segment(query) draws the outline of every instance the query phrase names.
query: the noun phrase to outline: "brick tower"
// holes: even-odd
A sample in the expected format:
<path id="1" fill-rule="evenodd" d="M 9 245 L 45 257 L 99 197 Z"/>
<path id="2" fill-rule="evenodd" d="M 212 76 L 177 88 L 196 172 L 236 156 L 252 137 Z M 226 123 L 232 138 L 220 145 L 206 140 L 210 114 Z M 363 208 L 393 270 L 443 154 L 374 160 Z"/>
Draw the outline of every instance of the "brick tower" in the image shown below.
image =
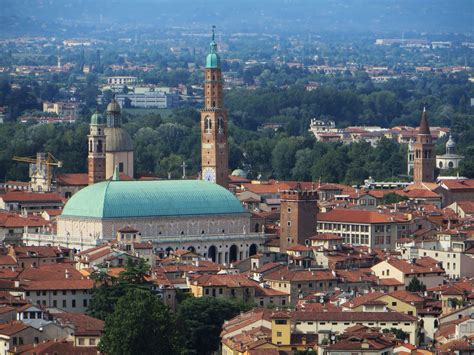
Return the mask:
<path id="1" fill-rule="evenodd" d="M 432 137 L 430 131 L 426 109 L 424 107 L 421 119 L 419 130 L 414 147 L 414 152 L 415 152 L 413 172 L 414 179 L 414 183 L 417 184 L 424 182 L 434 182 L 435 178 L 434 174 L 436 161 L 434 150 L 434 145 L 432 141 Z"/>
<path id="2" fill-rule="evenodd" d="M 90 130 L 88 137 L 88 181 L 89 185 L 105 180 L 106 170 L 106 164 L 105 141 L 106 143 L 105 129 L 106 125 L 103 117 L 99 112 L 95 112 L 91 117 Z"/>
<path id="3" fill-rule="evenodd" d="M 305 244 L 306 239 L 316 234 L 316 215 L 318 212 L 317 202 L 318 198 L 317 190 L 302 190 L 298 184 L 295 189 L 280 191 L 281 202 L 280 219 L 280 252 L 285 252 L 290 244 Z"/>
<path id="4" fill-rule="evenodd" d="M 228 184 L 228 123 L 227 112 L 224 107 L 223 98 L 223 83 L 220 64 L 220 59 L 217 50 L 217 45 L 214 39 L 214 26 L 210 46 L 210 51 L 206 59 L 204 90 L 205 98 L 204 103 L 204 107 L 201 111 L 201 151 L 202 179 L 208 181 L 216 183 L 226 188 Z"/>

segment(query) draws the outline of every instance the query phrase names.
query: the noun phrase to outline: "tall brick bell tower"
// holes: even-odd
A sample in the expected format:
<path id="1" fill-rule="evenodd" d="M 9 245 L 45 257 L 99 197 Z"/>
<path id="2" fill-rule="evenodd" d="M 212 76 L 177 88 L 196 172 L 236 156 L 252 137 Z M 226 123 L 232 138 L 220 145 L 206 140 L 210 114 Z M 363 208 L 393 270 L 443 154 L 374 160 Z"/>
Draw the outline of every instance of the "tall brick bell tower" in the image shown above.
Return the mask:
<path id="1" fill-rule="evenodd" d="M 99 112 L 95 112 L 91 117 L 90 130 L 88 137 L 88 181 L 89 185 L 106 180 L 105 179 L 106 171 L 106 162 L 105 145 L 106 141 L 105 130 L 106 125 L 104 117 Z"/>
<path id="2" fill-rule="evenodd" d="M 413 147 L 414 149 L 414 168 L 413 166 L 414 183 L 419 184 L 425 182 L 435 182 L 435 172 L 436 160 L 432 138 L 430 131 L 426 109 L 424 107 L 422 115 L 418 134 Z"/>
<path id="3" fill-rule="evenodd" d="M 280 252 L 286 252 L 289 245 L 296 244 L 304 245 L 308 238 L 316 234 L 316 228 L 318 208 L 317 202 L 318 196 L 316 189 L 306 190 L 302 190 L 299 184 L 293 189 L 280 191 L 281 204 L 280 217 Z"/>
<path id="4" fill-rule="evenodd" d="M 214 25 L 213 27 L 212 38 L 210 45 L 210 51 L 206 59 L 204 90 L 205 98 L 204 103 L 204 107 L 201 111 L 201 151 L 202 179 L 211 182 L 216 183 L 226 188 L 228 187 L 228 123 L 227 112 L 224 107 L 223 96 L 223 82 L 220 63 L 220 58 L 217 52 L 217 45 L 215 42 Z"/>

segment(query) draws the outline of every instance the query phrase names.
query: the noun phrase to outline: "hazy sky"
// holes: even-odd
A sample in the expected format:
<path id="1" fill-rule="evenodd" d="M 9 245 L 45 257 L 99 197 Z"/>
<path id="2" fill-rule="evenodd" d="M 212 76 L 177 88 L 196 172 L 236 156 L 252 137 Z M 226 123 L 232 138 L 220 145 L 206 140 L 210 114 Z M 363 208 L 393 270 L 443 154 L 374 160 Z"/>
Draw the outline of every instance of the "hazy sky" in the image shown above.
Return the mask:
<path id="1" fill-rule="evenodd" d="M 275 0 L 78 0 L 1 0 L 0 32 L 11 32 L 14 26 L 16 31 L 21 31 L 23 27 L 35 24 L 40 31 L 52 23 L 60 25 L 59 30 L 63 27 L 74 26 L 92 26 L 105 29 L 111 26 L 164 28 L 175 27 L 207 28 L 211 23 L 230 31 L 267 32 L 344 31 L 355 31 L 381 33 L 386 32 L 448 32 L 473 33 L 474 13 L 474 0 Z"/>

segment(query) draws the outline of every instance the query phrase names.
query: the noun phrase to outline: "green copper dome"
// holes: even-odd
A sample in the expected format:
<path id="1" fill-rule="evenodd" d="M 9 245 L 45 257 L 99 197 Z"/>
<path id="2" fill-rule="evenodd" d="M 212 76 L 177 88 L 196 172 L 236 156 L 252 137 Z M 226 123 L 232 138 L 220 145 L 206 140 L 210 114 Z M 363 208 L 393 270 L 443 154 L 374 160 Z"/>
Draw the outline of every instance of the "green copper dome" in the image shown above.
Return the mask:
<path id="1" fill-rule="evenodd" d="M 206 62 L 206 67 L 207 69 L 220 68 L 220 58 L 218 54 L 216 53 L 210 53 L 207 55 Z"/>
<path id="2" fill-rule="evenodd" d="M 103 125 L 105 124 L 105 120 L 102 114 L 100 114 L 97 110 L 91 117 L 91 125 Z"/>
<path id="3" fill-rule="evenodd" d="M 246 213 L 239 200 L 228 190 L 216 184 L 200 180 L 172 180 L 128 181 L 110 180 L 91 185 L 77 192 L 66 204 L 61 216 L 67 216 L 97 218 L 123 218 L 198 215 L 236 214 Z"/>
<path id="4" fill-rule="evenodd" d="M 217 45 L 215 41 L 215 35 L 214 28 L 216 27 L 213 27 L 212 36 L 212 40 L 210 44 L 210 51 L 206 59 L 206 67 L 207 69 L 220 68 L 220 58 L 218 54 L 217 53 Z"/>

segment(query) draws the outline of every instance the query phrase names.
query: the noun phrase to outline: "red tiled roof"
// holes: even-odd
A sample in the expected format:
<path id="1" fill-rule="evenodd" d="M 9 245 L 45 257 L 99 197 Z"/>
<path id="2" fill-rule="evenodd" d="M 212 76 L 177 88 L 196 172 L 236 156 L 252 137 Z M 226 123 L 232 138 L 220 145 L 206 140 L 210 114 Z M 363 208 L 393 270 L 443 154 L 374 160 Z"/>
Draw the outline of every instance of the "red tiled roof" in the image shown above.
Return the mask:
<path id="1" fill-rule="evenodd" d="M 402 221 L 406 221 L 401 214 L 396 214 L 382 213 L 371 211 L 366 210 L 344 209 L 334 209 L 330 211 L 325 213 L 317 213 L 317 220 L 323 222 L 337 222 L 369 224 L 382 223 L 394 223 Z"/>
<path id="2" fill-rule="evenodd" d="M 414 302 L 415 303 L 419 303 L 424 301 L 425 299 L 417 294 L 413 292 L 411 292 L 404 290 L 395 290 L 397 291 L 393 291 L 388 294 L 389 295 L 400 300 L 404 302 L 410 303 Z"/>
<path id="3" fill-rule="evenodd" d="M 320 233 L 322 234 L 318 234 L 309 238 L 309 240 L 341 240 L 344 238 L 333 233 Z"/>
<path id="4" fill-rule="evenodd" d="M 82 275 L 74 266 L 69 263 L 55 263 L 53 264 L 45 264 L 38 267 L 30 267 L 26 268 L 18 275 L 18 279 L 22 281 L 53 281 L 57 280 L 66 279 L 66 274 L 69 279 L 80 280 L 82 279 Z"/>
<path id="5" fill-rule="evenodd" d="M 11 228 L 34 227 L 41 227 L 45 226 L 49 224 L 49 222 L 39 216 L 32 216 L 24 217 L 18 214 L 12 212 L 8 212 L 0 211 L 0 227 L 7 228 Z"/>
<path id="6" fill-rule="evenodd" d="M 399 193 L 400 195 L 405 196 L 409 198 L 440 198 L 442 197 L 438 194 L 430 190 L 426 189 L 421 189 L 417 188 L 415 189 L 411 189 L 408 191 Z"/>
<path id="7" fill-rule="evenodd" d="M 375 300 L 385 295 L 383 292 L 372 292 L 366 294 L 357 296 L 343 304 L 342 306 L 344 307 L 351 308 L 351 309 L 356 308 L 365 304 L 368 302 Z"/>
<path id="8" fill-rule="evenodd" d="M 289 296 L 289 294 L 284 292 L 280 291 L 267 287 L 265 287 L 257 286 L 256 290 L 255 291 L 255 296 L 257 297 L 261 297 L 265 296 L 265 297 L 284 296 Z"/>
<path id="9" fill-rule="evenodd" d="M 68 312 L 54 314 L 54 317 L 59 320 L 63 323 L 67 324 L 69 323 L 74 325 L 75 329 L 75 336 L 81 336 L 86 335 L 99 336 L 101 335 L 104 327 L 104 321 L 97 319 L 82 313 Z"/>
<path id="10" fill-rule="evenodd" d="M 8 192 L 0 196 L 4 202 L 58 202 L 62 202 L 61 196 L 57 193 L 53 192 L 45 193 L 41 193 L 25 191 L 8 191 Z"/>
<path id="11" fill-rule="evenodd" d="M 126 226 L 117 231 L 124 233 L 135 233 L 139 232 L 138 230 L 130 226 Z"/>
<path id="12" fill-rule="evenodd" d="M 294 244 L 287 247 L 287 250 L 292 251 L 311 251 L 312 249 L 310 247 L 303 245 L 298 244 Z"/>
<path id="13" fill-rule="evenodd" d="M 227 274 L 220 275 L 214 274 L 209 275 L 200 275 L 192 279 L 191 283 L 195 285 L 206 287 L 209 286 L 220 286 L 232 288 L 241 287 L 258 287 L 258 283 L 254 280 L 250 280 L 246 275 L 240 274 L 231 275 Z"/>
<path id="14" fill-rule="evenodd" d="M 19 321 L 10 321 L 12 322 L 1 324 L 0 325 L 0 334 L 10 336 L 28 328 L 29 328 L 29 326 Z"/>
<path id="15" fill-rule="evenodd" d="M 57 246 L 13 246 L 16 258 L 40 257 L 48 257 L 52 258 L 57 257 L 67 248 Z"/>
<path id="16" fill-rule="evenodd" d="M 403 283 L 398 280 L 394 278 L 382 278 L 384 279 L 379 279 L 379 284 L 383 286 L 397 286 L 404 285 Z"/>
<path id="17" fill-rule="evenodd" d="M 140 243 L 136 242 L 134 243 L 133 244 L 133 248 L 136 249 L 153 249 L 153 244 L 150 242 L 142 242 Z"/>
<path id="18" fill-rule="evenodd" d="M 287 267 L 283 267 L 264 276 L 264 279 L 269 280 L 299 281 L 327 281 L 336 280 L 336 278 L 331 271 L 324 271 L 316 270 L 318 271 L 300 270 L 291 270 Z"/>
<path id="19" fill-rule="evenodd" d="M 15 259 L 10 255 L 0 255 L 0 266 L 8 266 L 17 265 L 17 263 Z"/>
<path id="20" fill-rule="evenodd" d="M 421 262 L 423 258 L 417 259 L 415 265 L 405 260 L 392 258 L 386 260 L 389 264 L 406 274 L 432 273 L 444 273 L 444 270 L 436 266 L 436 262 L 430 266 Z"/>
<path id="21" fill-rule="evenodd" d="M 96 347 L 89 347 L 81 346 L 75 347 L 73 343 L 65 340 L 48 340 L 44 342 L 37 344 L 30 344 L 16 347 L 14 354 L 17 355 L 43 355 L 56 354 L 79 355 L 97 355 L 98 352 Z"/>
<path id="22" fill-rule="evenodd" d="M 385 338 L 383 338 L 381 334 L 377 334 L 373 336 L 363 336 L 359 337 L 355 336 L 352 336 L 348 338 L 339 340 L 333 344 L 328 345 L 327 348 L 333 351 L 347 351 L 349 352 L 358 350 L 362 350 L 363 352 L 374 351 L 380 351 L 394 346 L 393 342 Z"/>
<path id="23" fill-rule="evenodd" d="M 474 179 L 467 179 L 465 180 L 442 180 L 442 184 L 446 186 L 448 189 L 453 190 L 457 190 L 474 189 Z"/>
<path id="24" fill-rule="evenodd" d="M 395 312 L 325 312 L 309 312 L 297 311 L 293 313 L 293 319 L 297 321 L 355 321 L 353 322 L 362 321 L 400 321 L 413 322 L 417 321 L 417 318 L 403 313 Z"/>
<path id="25" fill-rule="evenodd" d="M 35 290 L 88 290 L 93 288 L 94 284 L 94 280 L 84 279 L 79 280 L 69 279 L 65 279 L 61 280 L 57 280 L 35 281 L 30 281 L 22 282 L 21 285 L 24 289 L 28 291 Z"/>
<path id="26" fill-rule="evenodd" d="M 56 180 L 58 185 L 67 186 L 87 186 L 89 182 L 88 181 L 88 174 L 86 173 L 64 173 L 62 174 L 57 174 L 56 176 Z"/>
<path id="27" fill-rule="evenodd" d="M 456 204 L 467 214 L 473 214 L 474 212 L 474 201 L 460 201 Z"/>

